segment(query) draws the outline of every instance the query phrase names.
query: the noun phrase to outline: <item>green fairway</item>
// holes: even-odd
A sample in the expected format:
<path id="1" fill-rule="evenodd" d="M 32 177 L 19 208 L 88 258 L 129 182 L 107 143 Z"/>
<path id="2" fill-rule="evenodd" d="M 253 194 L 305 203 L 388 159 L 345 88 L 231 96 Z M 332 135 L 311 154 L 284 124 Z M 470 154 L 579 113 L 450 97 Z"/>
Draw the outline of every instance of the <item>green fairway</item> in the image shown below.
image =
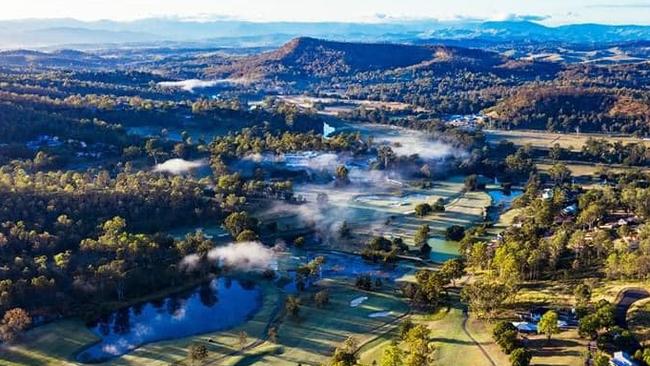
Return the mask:
<path id="1" fill-rule="evenodd" d="M 365 292 L 350 286 L 346 282 L 336 281 L 324 281 L 323 286 L 330 290 L 330 304 L 322 308 L 315 307 L 311 300 L 302 296 L 303 305 L 298 318 L 285 316 L 278 329 L 278 343 L 275 347 L 267 342 L 265 348 L 248 351 L 242 356 L 228 360 L 224 365 L 250 365 L 254 364 L 277 365 L 297 364 L 310 365 L 319 365 L 326 361 L 335 347 L 351 336 L 361 343 L 373 338 L 389 330 L 392 325 L 385 325 L 408 312 L 408 306 L 399 298 L 393 295 L 391 288 L 381 292 Z M 362 296 L 368 296 L 367 300 L 357 307 L 350 307 L 350 301 Z M 370 318 L 370 314 L 391 310 L 391 316 L 384 318 Z M 272 352 L 264 352 L 260 349 L 274 350 Z"/>
<path id="2" fill-rule="evenodd" d="M 35 328 L 25 334 L 20 343 L 14 346 L 6 348 L 0 348 L 0 352 L 3 360 L 12 366 L 25 365 L 72 365 L 73 355 L 83 346 L 94 342 L 99 339 L 79 320 L 63 320 Z"/>

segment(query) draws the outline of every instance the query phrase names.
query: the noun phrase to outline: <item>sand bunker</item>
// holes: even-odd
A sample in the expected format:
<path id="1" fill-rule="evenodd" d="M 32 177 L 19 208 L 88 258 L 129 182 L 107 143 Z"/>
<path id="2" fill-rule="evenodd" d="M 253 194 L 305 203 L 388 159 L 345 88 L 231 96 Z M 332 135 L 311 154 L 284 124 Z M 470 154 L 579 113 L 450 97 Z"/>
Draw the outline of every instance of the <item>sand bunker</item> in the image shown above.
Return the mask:
<path id="1" fill-rule="evenodd" d="M 370 318 L 377 318 L 388 317 L 392 315 L 394 313 L 391 311 L 383 311 L 385 312 L 380 312 L 372 313 L 367 316 Z"/>
<path id="2" fill-rule="evenodd" d="M 368 297 L 364 296 L 355 299 L 350 302 L 350 307 L 357 307 L 367 300 L 368 300 Z"/>

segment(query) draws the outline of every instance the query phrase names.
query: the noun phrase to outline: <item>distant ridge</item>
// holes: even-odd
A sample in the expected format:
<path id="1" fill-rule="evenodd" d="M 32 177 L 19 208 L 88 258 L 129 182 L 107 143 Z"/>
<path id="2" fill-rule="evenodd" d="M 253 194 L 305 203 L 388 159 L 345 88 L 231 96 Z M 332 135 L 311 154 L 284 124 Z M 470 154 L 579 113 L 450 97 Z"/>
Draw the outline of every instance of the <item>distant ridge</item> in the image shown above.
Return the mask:
<path id="1" fill-rule="evenodd" d="M 521 41 L 532 42 L 600 43 L 627 42 L 650 40 L 650 26 L 623 25 L 580 24 L 551 27 L 528 21 L 457 21 L 449 22 L 430 20 L 378 23 L 304 22 L 257 22 L 230 20 L 221 20 L 204 22 L 156 18 L 127 22 L 106 21 L 84 22 L 72 19 L 40 19 L 0 21 L 0 48 L 66 47 L 70 45 L 91 47 L 106 44 L 132 44 L 153 46 L 171 42 L 209 42 L 208 46 L 220 46 L 221 39 L 227 40 L 229 45 L 237 44 L 232 39 L 245 39 L 239 45 L 268 46 L 278 46 L 288 39 L 304 36 L 349 41 L 375 42 L 388 41 L 397 43 L 416 42 L 423 39 L 480 40 L 487 42 Z"/>

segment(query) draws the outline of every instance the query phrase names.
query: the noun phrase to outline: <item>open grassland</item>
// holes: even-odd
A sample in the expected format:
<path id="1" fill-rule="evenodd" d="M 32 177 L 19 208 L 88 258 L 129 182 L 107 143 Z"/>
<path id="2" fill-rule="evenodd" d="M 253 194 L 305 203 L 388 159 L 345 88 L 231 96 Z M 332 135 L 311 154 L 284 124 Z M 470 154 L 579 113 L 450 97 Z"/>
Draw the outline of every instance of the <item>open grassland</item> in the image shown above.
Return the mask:
<path id="1" fill-rule="evenodd" d="M 613 165 L 590 163 L 568 162 L 562 162 L 571 172 L 572 176 L 577 177 L 593 177 L 600 171 L 605 168 L 611 172 L 619 173 L 635 169 L 640 169 L 644 171 L 648 171 L 648 168 L 638 167 L 629 167 L 618 165 Z M 550 161 L 539 161 L 536 165 L 539 171 L 547 173 L 554 164 Z"/>
<path id="2" fill-rule="evenodd" d="M 579 337 L 576 329 L 563 331 L 555 336 L 548 342 L 545 335 L 532 335 L 528 337 L 527 344 L 533 356 L 531 361 L 531 365 L 546 366 L 544 365 L 569 366 L 580 366 L 584 365 L 585 355 L 587 351 L 587 347 L 588 341 Z"/>
<path id="3" fill-rule="evenodd" d="M 650 299 L 645 299 L 634 303 L 628 311 L 627 316 L 627 325 L 641 345 L 646 346 L 650 345 Z"/>
<path id="4" fill-rule="evenodd" d="M 599 134 L 586 134 L 582 133 L 578 134 L 557 133 L 541 131 L 519 130 L 484 130 L 489 143 L 497 143 L 504 140 L 513 142 L 516 146 L 523 146 L 528 144 L 537 149 L 547 149 L 557 144 L 566 149 L 580 150 L 589 138 L 600 139 L 605 139 L 613 142 L 619 141 L 625 144 L 632 143 L 643 143 L 647 146 L 650 146 L 650 141 L 638 138 L 626 136 L 611 136 Z"/>

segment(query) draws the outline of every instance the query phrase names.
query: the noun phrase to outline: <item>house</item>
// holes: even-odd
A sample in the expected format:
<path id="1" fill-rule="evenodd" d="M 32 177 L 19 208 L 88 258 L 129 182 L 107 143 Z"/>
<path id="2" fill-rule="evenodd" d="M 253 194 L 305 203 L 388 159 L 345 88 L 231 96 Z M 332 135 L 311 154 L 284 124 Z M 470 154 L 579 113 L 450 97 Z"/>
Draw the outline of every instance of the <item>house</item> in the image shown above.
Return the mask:
<path id="1" fill-rule="evenodd" d="M 625 352 L 621 351 L 619 351 L 614 353 L 614 357 L 610 360 L 610 365 L 613 366 L 638 366 L 638 363 L 635 361 L 633 359 L 630 355 Z"/>
<path id="2" fill-rule="evenodd" d="M 524 322 L 512 322 L 512 325 L 516 328 L 518 332 L 525 333 L 537 333 L 537 324 L 535 323 L 523 321 Z"/>
<path id="3" fill-rule="evenodd" d="M 547 200 L 549 200 L 553 198 L 553 191 L 554 190 L 546 188 L 548 189 L 544 189 L 542 195 L 542 199 Z"/>
<path id="4" fill-rule="evenodd" d="M 566 215 L 575 215 L 577 212 L 578 208 L 576 204 L 572 204 L 572 205 L 565 207 L 562 211 L 563 214 Z"/>

